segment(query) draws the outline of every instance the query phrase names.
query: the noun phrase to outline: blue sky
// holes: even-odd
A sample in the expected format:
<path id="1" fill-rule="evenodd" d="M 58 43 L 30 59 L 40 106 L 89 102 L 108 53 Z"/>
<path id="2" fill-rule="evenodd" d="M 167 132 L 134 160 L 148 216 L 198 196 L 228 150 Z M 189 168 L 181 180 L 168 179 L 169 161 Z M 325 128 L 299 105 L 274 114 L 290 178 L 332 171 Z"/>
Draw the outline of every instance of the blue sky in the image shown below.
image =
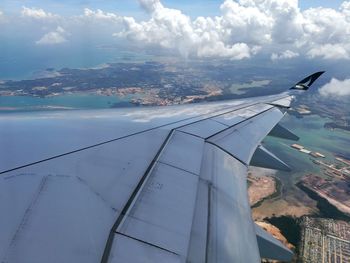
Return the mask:
<path id="1" fill-rule="evenodd" d="M 21 9 L 22 6 L 37 7 L 43 8 L 51 12 L 55 12 L 62 15 L 71 15 L 80 13 L 82 9 L 86 7 L 105 10 L 103 11 L 117 12 L 123 15 L 129 15 L 144 18 L 144 12 L 140 8 L 138 2 L 135 0 L 44 0 L 46 1 L 38 0 L 2 0 L 0 4 L 0 8 L 9 12 L 14 13 Z M 220 14 L 219 7 L 223 1 L 219 0 L 163 0 L 162 2 L 165 6 L 182 10 L 183 12 L 192 17 L 201 16 L 211 16 Z M 341 0 L 299 0 L 299 6 L 301 9 L 305 9 L 313 7 L 328 7 L 337 9 L 343 1 Z"/>
<path id="2" fill-rule="evenodd" d="M 0 0 L 0 79 L 6 77 L 16 77 L 50 67 L 60 68 L 65 67 L 90 67 L 114 61 L 125 56 L 125 52 L 133 53 L 134 57 L 161 56 L 173 56 L 186 59 L 222 59 L 234 61 L 250 60 L 259 63 L 264 60 L 276 63 L 294 63 L 305 60 L 313 62 L 326 61 L 349 67 L 350 55 L 350 1 L 330 0 L 302 0 L 297 7 L 294 0 L 275 0 L 263 1 L 241 0 L 241 2 L 230 0 L 134 0 L 13 0 Z M 144 5 L 145 9 L 141 9 L 140 2 Z"/>

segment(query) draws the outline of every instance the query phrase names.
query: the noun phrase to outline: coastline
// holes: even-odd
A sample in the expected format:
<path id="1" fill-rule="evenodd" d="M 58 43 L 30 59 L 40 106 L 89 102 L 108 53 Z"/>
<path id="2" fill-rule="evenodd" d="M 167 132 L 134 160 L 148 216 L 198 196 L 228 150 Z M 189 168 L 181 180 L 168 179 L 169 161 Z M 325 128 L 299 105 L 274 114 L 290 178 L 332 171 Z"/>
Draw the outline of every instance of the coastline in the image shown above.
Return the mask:
<path id="1" fill-rule="evenodd" d="M 281 180 L 274 176 L 270 176 L 274 179 L 275 183 L 274 192 L 262 198 L 255 203 L 251 205 L 251 207 L 252 209 L 257 208 L 261 205 L 262 205 L 263 202 L 267 200 L 271 200 L 280 196 L 283 186 L 283 182 L 282 184 Z"/>
<path id="2" fill-rule="evenodd" d="M 258 206 L 268 197 L 272 195 L 276 192 L 276 179 L 271 175 L 257 169 L 253 170 L 255 171 L 250 171 L 249 170 L 247 179 L 248 185 L 248 191 L 249 201 L 252 209 L 253 208 L 257 206 Z"/>
<path id="3" fill-rule="evenodd" d="M 299 182 L 295 185 L 309 196 L 309 197 L 317 202 L 317 207 L 319 211 L 318 216 L 327 218 L 331 218 L 337 220 L 344 220 L 350 222 L 350 216 L 338 209 L 338 207 L 328 201 L 327 199 L 303 184 L 303 183 L 299 181 Z"/>

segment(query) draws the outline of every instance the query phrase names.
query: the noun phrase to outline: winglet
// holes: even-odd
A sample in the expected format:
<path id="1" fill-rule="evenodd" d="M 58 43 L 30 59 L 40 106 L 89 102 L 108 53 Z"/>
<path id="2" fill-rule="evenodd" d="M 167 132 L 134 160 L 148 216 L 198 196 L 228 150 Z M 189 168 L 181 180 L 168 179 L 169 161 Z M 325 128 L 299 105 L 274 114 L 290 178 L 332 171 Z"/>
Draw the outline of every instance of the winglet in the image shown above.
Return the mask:
<path id="1" fill-rule="evenodd" d="M 296 84 L 292 87 L 289 89 L 304 90 L 308 90 L 309 88 L 313 83 L 315 81 L 326 71 L 319 71 L 321 72 L 317 72 L 305 78 Z"/>

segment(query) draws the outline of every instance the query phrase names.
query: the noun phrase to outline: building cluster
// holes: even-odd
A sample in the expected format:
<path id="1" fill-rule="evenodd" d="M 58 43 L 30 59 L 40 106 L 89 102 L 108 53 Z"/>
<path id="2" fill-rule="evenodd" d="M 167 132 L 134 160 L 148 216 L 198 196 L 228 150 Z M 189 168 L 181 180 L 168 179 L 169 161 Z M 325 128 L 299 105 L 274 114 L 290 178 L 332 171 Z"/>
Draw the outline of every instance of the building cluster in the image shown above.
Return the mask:
<path id="1" fill-rule="evenodd" d="M 350 183 L 350 161 L 344 158 L 340 157 L 336 157 L 334 163 L 322 161 L 323 160 L 318 160 L 314 159 L 313 162 L 314 163 L 318 165 L 323 167 L 323 174 L 328 176 L 329 178 L 334 179 L 339 179 L 343 181 L 348 182 Z M 318 157 L 322 157 L 325 156 L 317 152 L 315 152 L 312 156 L 317 158 Z M 300 145 L 295 145 L 298 146 Z"/>
<path id="2" fill-rule="evenodd" d="M 319 158 L 317 157 L 325 158 L 325 155 L 322 154 L 318 152 L 312 152 L 312 151 L 307 149 L 303 146 L 298 144 L 292 144 L 291 147 L 300 151 L 300 152 L 308 154 L 312 156 L 312 157 Z"/>
<path id="3" fill-rule="evenodd" d="M 303 217 L 301 224 L 302 230 L 302 234 L 300 250 L 300 257 L 303 262 L 313 263 L 326 262 L 350 262 L 350 224 L 346 222 L 329 219 L 325 219 L 308 217 Z"/>

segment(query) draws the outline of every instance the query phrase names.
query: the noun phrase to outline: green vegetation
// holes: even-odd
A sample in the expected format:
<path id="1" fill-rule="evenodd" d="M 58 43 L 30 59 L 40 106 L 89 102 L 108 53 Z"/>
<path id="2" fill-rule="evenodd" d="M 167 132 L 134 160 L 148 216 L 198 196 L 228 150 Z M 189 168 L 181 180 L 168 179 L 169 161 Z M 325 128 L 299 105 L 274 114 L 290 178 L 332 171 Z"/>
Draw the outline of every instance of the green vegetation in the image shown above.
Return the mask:
<path id="1" fill-rule="evenodd" d="M 282 234 L 288 241 L 290 243 L 297 247 L 301 239 L 301 230 L 300 225 L 298 219 L 288 216 L 282 216 L 278 217 L 274 217 L 268 218 L 263 219 L 275 226 L 280 230 Z"/>

